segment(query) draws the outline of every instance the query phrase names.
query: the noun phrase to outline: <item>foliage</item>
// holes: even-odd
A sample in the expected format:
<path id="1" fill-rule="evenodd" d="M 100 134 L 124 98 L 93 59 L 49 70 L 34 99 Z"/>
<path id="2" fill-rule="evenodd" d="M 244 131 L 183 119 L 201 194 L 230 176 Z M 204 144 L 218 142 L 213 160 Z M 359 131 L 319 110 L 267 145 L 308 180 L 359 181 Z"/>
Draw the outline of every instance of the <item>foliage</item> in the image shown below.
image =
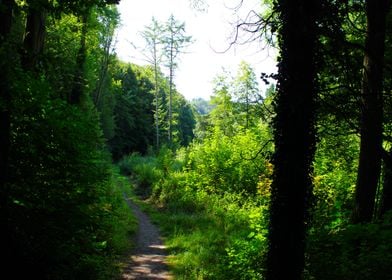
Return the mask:
<path id="1" fill-rule="evenodd" d="M 99 61 L 105 53 L 99 37 L 107 26 L 99 21 L 111 18 L 111 32 L 118 22 L 115 8 L 104 7 L 104 1 L 88 1 L 83 8 L 92 9 L 88 20 L 82 24 L 79 20 L 81 6 L 77 5 L 72 8 L 63 6 L 53 7 L 45 6 L 46 11 L 40 11 L 43 25 L 47 19 L 54 24 L 43 26 L 45 46 L 42 53 L 38 53 L 39 59 L 28 57 L 36 64 L 28 67 L 22 63 L 27 57 L 20 42 L 21 35 L 29 29 L 24 20 L 33 11 L 23 8 L 19 0 L 14 7 L 10 40 L 12 47 L 5 49 L 1 40 L 0 56 L 12 58 L 12 64 L 6 64 L 8 100 L 6 105 L 2 103 L 1 124 L 4 120 L 2 112 L 9 112 L 9 136 L 10 148 L 7 159 L 2 158 L 2 174 L 6 171 L 5 182 L 2 176 L 1 207 L 1 217 L 4 224 L 3 235 L 10 238 L 3 241 L 8 243 L 5 251 L 8 269 L 16 278 L 59 279 L 113 279 L 119 275 L 118 259 L 129 247 L 129 234 L 135 230 L 135 224 L 123 199 L 122 192 L 123 181 L 112 167 L 100 126 L 100 117 L 90 97 L 91 90 L 94 86 L 98 75 Z M 78 62 L 75 58 L 81 50 L 81 36 L 86 36 L 87 45 L 92 47 L 85 50 L 87 54 L 81 75 L 83 81 L 79 85 L 84 96 L 79 104 L 70 105 L 67 97 L 75 86 L 75 75 Z M 26 1 L 27 8 L 36 8 L 47 1 Z M 81 30 L 87 22 L 91 24 L 85 35 Z M 59 4 L 48 0 L 49 5 Z M 2 83 L 1 94 L 5 91 Z"/>
<path id="2" fill-rule="evenodd" d="M 109 142 L 114 159 L 119 159 L 123 155 L 129 154 L 134 151 L 138 151 L 142 153 L 146 153 L 149 145 L 152 143 L 154 134 L 153 127 L 153 108 L 152 104 L 153 98 L 152 92 L 153 86 L 150 80 L 145 76 L 141 70 L 136 67 L 132 67 L 129 65 L 119 73 L 121 87 L 119 91 L 116 95 L 116 102 L 114 110 L 115 125 L 116 125 L 114 137 Z"/>
<path id="3" fill-rule="evenodd" d="M 171 260 L 177 279 L 262 279 L 266 274 L 265 268 L 268 258 L 266 237 L 275 233 L 290 234 L 296 231 L 299 237 L 296 245 L 277 241 L 275 245 L 280 246 L 286 257 L 294 251 L 292 247 L 301 248 L 296 256 L 282 261 L 279 257 L 275 267 L 280 273 L 283 264 L 285 269 L 293 268 L 293 273 L 300 277 L 305 260 L 304 279 L 388 279 L 390 272 L 390 250 L 389 245 L 390 231 L 389 214 L 376 222 L 354 225 L 350 224 L 359 155 L 359 116 L 362 109 L 358 104 L 363 56 L 366 23 L 363 3 L 356 1 L 318 1 L 319 8 L 312 3 L 289 4 L 290 1 L 264 1 L 278 9 L 271 9 L 266 12 L 267 19 L 261 18 L 257 24 L 271 24 L 256 30 L 264 30 L 270 35 L 278 30 L 281 53 L 278 92 L 272 85 L 264 96 L 257 93 L 255 76 L 246 64 L 242 64 L 238 75 L 234 80 L 226 73 L 219 75 L 214 81 L 214 94 L 210 103 L 195 100 L 197 125 L 195 131 L 196 139 L 185 149 L 172 150 L 162 149 L 155 158 L 150 156 L 143 159 L 134 154 L 130 164 L 124 159 L 124 168 L 138 180 L 149 186 L 151 194 L 148 201 L 160 210 L 153 214 L 163 229 L 171 254 Z M 384 148 L 389 148 L 389 114 L 386 109 L 384 124 Z M 287 24 L 287 20 L 299 20 L 298 25 L 312 22 L 311 31 L 304 33 L 294 24 Z M 284 221 L 279 231 L 274 223 L 267 231 L 267 220 L 273 216 Z M 389 186 L 385 184 L 378 190 L 377 207 L 383 195 L 382 189 Z M 271 142 L 271 132 L 275 133 L 275 147 Z M 275 148 L 275 159 L 275 167 L 270 161 Z M 279 182 L 284 183 L 286 187 L 278 189 Z M 384 159 L 387 164 L 390 160 L 385 152 Z M 390 103 L 389 96 L 385 94 L 386 104 Z M 288 162 L 292 163 L 286 170 L 283 166 Z M 390 79 L 384 78 L 385 85 L 389 85 Z M 276 206 L 266 211 L 271 202 Z M 306 245 L 306 259 L 302 257 Z M 298 13 L 307 13 L 298 19 Z M 306 124 L 302 121 L 306 118 L 310 121 Z M 269 77 L 264 72 L 262 79 Z M 307 238 L 306 229 L 311 230 Z M 283 137 L 288 130 L 289 137 Z M 387 56 L 391 50 L 387 47 Z"/>
<path id="4" fill-rule="evenodd" d="M 215 136 L 199 144 L 193 144 L 187 148 L 180 149 L 174 154 L 169 148 L 162 148 L 156 157 L 141 157 L 136 154 L 124 158 L 120 163 L 121 170 L 131 173 L 139 187 L 147 183 L 152 188 L 149 200 L 162 209 L 154 214 L 156 220 L 161 226 L 171 255 L 170 262 L 178 279 L 259 279 L 262 272 L 262 256 L 266 248 L 266 201 L 257 195 L 259 184 L 258 175 L 263 173 L 264 168 L 269 168 L 263 160 L 257 157 L 251 161 L 245 157 L 252 157 L 257 143 L 254 139 L 259 139 L 264 136 L 247 132 L 232 138 L 225 137 L 218 130 Z"/>
<path id="5" fill-rule="evenodd" d="M 313 225 L 319 227 L 334 227 L 338 226 L 342 223 L 347 223 L 350 217 L 355 185 L 358 154 L 358 138 L 353 135 L 348 137 L 343 135 L 332 137 L 324 137 L 318 144 L 314 165 L 314 175 L 313 180 L 314 184 L 315 206 L 314 212 Z"/>
<path id="6" fill-rule="evenodd" d="M 318 137 L 315 158 L 304 172 L 296 170 L 303 162 L 309 163 L 314 151 L 314 142 L 305 145 L 304 137 L 315 135 L 313 129 L 302 135 L 305 126 L 289 125 L 295 116 L 302 121 L 307 110 L 313 114 L 313 103 L 299 111 L 296 106 L 307 104 L 296 97 L 305 92 L 303 79 L 308 69 L 303 68 L 310 52 L 304 48 L 309 33 L 287 23 L 273 7 L 283 9 L 291 1 L 262 1 L 267 8 L 257 23 L 270 26 L 246 26 L 256 31 L 264 30 L 272 43 L 276 31 L 280 32 L 281 53 L 278 91 L 272 86 L 263 94 L 258 91 L 257 75 L 246 62 L 242 62 L 235 77 L 225 71 L 214 79 L 214 95 L 209 102 L 199 99 L 188 103 L 176 89 L 172 79 L 179 62 L 178 57 L 191 40 L 185 33 L 185 25 L 172 17 L 163 25 L 156 21 L 143 33 L 149 46 L 151 67 L 120 62 L 113 51 L 114 34 L 120 19 L 113 0 L 63 1 L 30 0 L 26 1 L 2 1 L 0 5 L 0 55 L 1 59 L 0 106 L 0 213 L 6 265 L 16 278 L 61 279 L 117 279 L 123 254 L 131 244 L 128 238 L 137 228 L 123 197 L 131 179 L 135 184 L 135 193 L 155 207 L 151 214 L 161 227 L 171 254 L 170 262 L 178 279 L 264 279 L 268 260 L 268 220 L 291 202 L 303 202 L 312 207 L 304 210 L 306 222 L 292 224 L 279 232 L 290 233 L 305 223 L 310 230 L 307 240 L 304 279 L 389 279 L 391 274 L 391 220 L 390 205 L 381 205 L 389 190 L 391 123 L 390 104 L 391 14 L 387 16 L 385 47 L 385 75 L 383 79 L 384 127 L 383 151 L 385 171 L 381 176 L 376 198 L 372 223 L 350 224 L 357 178 L 359 151 L 360 114 L 364 107 L 360 106 L 361 79 L 367 23 L 365 15 L 366 1 L 319 1 L 321 9 L 316 25 L 317 39 L 317 71 L 312 82 L 319 82 L 316 115 Z M 312 201 L 308 192 L 304 201 L 294 182 L 288 179 L 291 173 L 311 175 L 314 187 Z M 279 180 L 286 180 L 290 195 L 272 211 L 268 211 L 269 205 L 281 196 L 270 188 Z M 274 149 L 283 157 L 288 156 L 293 165 L 282 175 L 271 179 L 281 168 L 271 163 Z M 293 42 L 298 45 L 288 65 L 293 72 L 287 74 L 284 60 L 293 49 Z M 70 96 L 76 87 L 82 98 L 70 105 Z M 286 87 L 296 87 L 295 94 L 285 95 L 285 83 L 296 76 Z M 280 128 L 290 129 L 292 137 L 283 140 Z M 311 6 L 304 3 L 292 19 L 305 20 L 297 15 Z M 155 47 L 164 47 L 166 61 L 162 60 Z M 161 72 L 159 61 L 169 67 L 168 76 Z M 111 163 L 112 159 L 118 161 L 119 171 L 130 178 L 121 176 Z M 278 150 L 283 141 L 290 145 L 291 151 Z M 292 36 L 289 47 L 283 44 L 285 35 Z M 262 81 L 275 76 L 261 73 Z M 288 217 L 296 207 L 286 207 Z M 285 269 L 300 258 L 291 258 Z M 34 25 L 29 21 L 34 17 L 41 20 Z M 276 134 L 276 144 L 271 141 L 272 133 Z M 192 1 L 196 6 L 204 1 Z"/>
<path id="7" fill-rule="evenodd" d="M 157 168 L 157 164 L 155 159 L 151 157 L 141 157 L 140 154 L 134 153 L 129 156 L 123 158 L 121 161 L 117 162 L 121 172 L 126 175 L 132 175 L 133 179 L 136 183 L 134 191 L 137 195 L 144 197 L 150 197 L 152 189 L 151 187 L 153 183 L 159 180 L 162 176 L 162 172 Z"/>
<path id="8" fill-rule="evenodd" d="M 127 248 L 127 239 L 130 222 L 121 193 L 117 188 L 108 158 L 103 149 L 102 133 L 99 129 L 97 115 L 91 107 L 79 108 L 66 104 L 64 100 L 49 98 L 53 91 L 44 79 L 37 80 L 21 73 L 14 89 L 12 129 L 12 147 L 10 161 L 10 179 L 8 183 L 11 190 L 12 205 L 11 218 L 15 242 L 19 243 L 15 253 L 28 267 L 33 269 L 32 275 L 44 275 L 52 279 L 107 279 L 116 275 L 115 258 Z"/>
<path id="9" fill-rule="evenodd" d="M 193 107 L 197 114 L 202 115 L 206 115 L 210 113 L 213 108 L 212 104 L 211 104 L 206 100 L 202 98 L 196 98 L 191 100 L 191 106 Z"/>
<path id="10" fill-rule="evenodd" d="M 185 148 L 178 149 L 175 153 L 170 149 L 163 147 L 155 157 L 148 156 L 142 157 L 136 154 L 126 157 L 119 163 L 122 170 L 134 178 L 138 187 L 151 193 L 148 200 L 161 209 L 154 215 L 163 229 L 167 243 L 172 254 L 171 263 L 178 279 L 260 279 L 264 265 L 263 257 L 266 249 L 266 231 L 267 207 L 272 167 L 267 158 L 273 148 L 270 140 L 270 132 L 266 124 L 254 121 L 248 129 L 242 129 L 242 125 L 237 122 L 236 114 L 241 114 L 241 110 L 237 111 L 230 109 L 233 119 L 232 133 L 227 134 L 223 131 L 224 125 L 220 125 L 219 120 L 225 121 L 218 111 L 226 107 L 234 108 L 235 104 L 229 99 L 222 103 L 218 96 L 214 101 L 216 105 L 206 118 L 211 124 L 205 137 Z M 217 96 L 225 87 L 224 76 L 221 80 L 217 80 Z M 260 143 L 264 143 L 261 150 Z"/>
<path id="11" fill-rule="evenodd" d="M 392 236 L 390 214 L 383 220 L 385 221 L 366 224 L 348 225 L 330 230 L 321 230 L 313 232 L 310 236 L 308 254 L 309 255 L 307 271 L 311 277 L 306 279 L 357 279 L 361 280 L 370 279 L 389 279 L 392 271 L 390 264 L 392 260 L 391 245 L 389 241 Z"/>
<path id="12" fill-rule="evenodd" d="M 239 66 L 238 74 L 235 80 L 235 89 L 234 96 L 238 104 L 238 110 L 242 111 L 238 116 L 242 119 L 237 122 L 241 123 L 242 127 L 247 128 L 254 126 L 254 123 L 257 123 L 260 117 L 260 108 L 259 104 L 261 100 L 261 95 L 259 91 L 258 84 L 255 72 L 247 62 L 242 61 Z"/>
<path id="13" fill-rule="evenodd" d="M 259 150 L 259 144 L 268 133 L 264 131 L 264 135 L 248 131 L 244 133 L 239 133 L 233 137 L 224 136 L 221 131 L 217 130 L 211 138 L 205 140 L 203 144 L 194 144 L 189 155 L 188 166 L 197 174 L 202 175 L 201 178 L 194 182 L 196 187 L 198 186 L 211 192 L 222 193 L 227 191 L 241 193 L 256 194 L 259 175 L 266 172 L 267 165 L 267 161 L 263 159 Z M 267 152 L 271 149 L 271 145 L 265 147 L 263 152 Z"/>
<path id="14" fill-rule="evenodd" d="M 136 152 L 146 154 L 156 141 L 156 132 L 154 128 L 156 121 L 154 117 L 156 111 L 154 93 L 154 70 L 149 66 L 140 66 L 131 64 L 119 63 L 118 61 L 116 71 L 113 75 L 115 82 L 113 89 L 115 101 L 114 112 L 114 135 L 109 141 L 109 147 L 115 160 L 119 160 L 124 156 Z M 176 91 L 173 91 L 172 109 L 173 147 L 181 145 L 188 145 L 193 138 L 193 129 L 195 125 L 195 117 L 189 104 L 181 94 Z M 165 121 L 168 117 L 167 110 L 167 97 L 169 89 L 168 80 L 164 77 L 162 73 L 158 72 L 159 89 L 161 98 L 158 108 L 160 144 L 162 146 L 168 142 L 168 127 L 164 125 Z"/>

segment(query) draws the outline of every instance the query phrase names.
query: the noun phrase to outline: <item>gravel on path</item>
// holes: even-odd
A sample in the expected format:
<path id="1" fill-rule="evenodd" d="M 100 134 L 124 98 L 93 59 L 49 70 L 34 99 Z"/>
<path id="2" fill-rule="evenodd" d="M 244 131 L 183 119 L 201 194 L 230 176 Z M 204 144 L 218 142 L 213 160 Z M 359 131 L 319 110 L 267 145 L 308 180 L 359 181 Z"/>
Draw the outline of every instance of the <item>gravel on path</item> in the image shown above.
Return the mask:
<path id="1" fill-rule="evenodd" d="M 123 270 L 122 279 L 154 280 L 167 279 L 173 279 L 172 275 L 169 273 L 166 258 L 167 254 L 158 230 L 156 226 L 152 224 L 148 216 L 140 210 L 138 206 L 129 199 L 125 198 L 129 206 L 132 210 L 138 221 L 139 225 L 138 231 L 135 238 L 136 246 L 131 256 L 129 256 L 127 267 Z"/>

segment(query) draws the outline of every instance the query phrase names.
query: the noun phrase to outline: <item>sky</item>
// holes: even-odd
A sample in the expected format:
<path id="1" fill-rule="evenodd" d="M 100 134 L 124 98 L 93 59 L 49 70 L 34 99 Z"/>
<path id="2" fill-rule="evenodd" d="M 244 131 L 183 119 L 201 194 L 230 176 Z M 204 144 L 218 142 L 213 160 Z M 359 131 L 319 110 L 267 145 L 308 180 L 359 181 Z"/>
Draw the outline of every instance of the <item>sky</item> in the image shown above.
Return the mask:
<path id="1" fill-rule="evenodd" d="M 257 77 L 263 72 L 269 73 L 276 72 L 276 51 L 272 48 L 265 48 L 265 43 L 260 40 L 242 45 L 235 45 L 225 52 L 224 51 L 229 47 L 234 29 L 234 23 L 246 17 L 250 10 L 261 11 L 260 0 L 245 0 L 240 9 L 235 9 L 242 0 L 208 0 L 208 9 L 204 11 L 199 11 L 191 7 L 190 2 L 196 0 L 121 0 L 118 7 L 121 17 L 121 26 L 116 33 L 116 53 L 121 60 L 141 65 L 147 64 L 141 52 L 145 44 L 140 34 L 144 27 L 150 24 L 153 17 L 162 22 L 166 21 L 172 13 L 179 22 L 185 22 L 186 34 L 192 36 L 194 43 L 186 49 L 186 53 L 181 54 L 174 80 L 177 90 L 189 100 L 200 97 L 208 100 L 213 92 L 213 79 L 224 70 L 231 71 L 235 76 L 239 63 L 243 60 L 249 63 L 255 71 Z M 265 85 L 259 79 L 260 89 L 263 93 Z"/>

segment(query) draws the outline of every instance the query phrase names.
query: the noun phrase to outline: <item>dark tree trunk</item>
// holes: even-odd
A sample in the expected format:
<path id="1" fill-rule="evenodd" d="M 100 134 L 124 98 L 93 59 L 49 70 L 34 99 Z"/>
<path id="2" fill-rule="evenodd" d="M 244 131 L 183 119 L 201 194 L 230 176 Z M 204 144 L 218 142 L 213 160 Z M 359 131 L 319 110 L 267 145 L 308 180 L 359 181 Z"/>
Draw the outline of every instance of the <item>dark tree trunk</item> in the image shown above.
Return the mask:
<path id="1" fill-rule="evenodd" d="M 46 25 L 46 14 L 45 10 L 41 7 L 39 7 L 30 1 L 30 5 L 28 11 L 25 32 L 24 40 L 23 44 L 22 65 L 25 70 L 34 70 L 36 67 L 42 54 L 44 46 L 45 35 Z"/>
<path id="2" fill-rule="evenodd" d="M 1 53 L 0 72 L 0 143 L 0 187 L 3 191 L 6 178 L 6 173 L 8 158 L 10 139 L 10 118 L 9 105 L 10 101 L 9 76 L 9 66 L 6 59 L 7 53 Z M 4 52 L 9 48 L 5 48 L 5 46 L 8 42 L 8 35 L 10 34 L 12 25 L 14 1 L 7 0 L 3 1 L 0 1 L 0 43 L 1 51 Z"/>
<path id="3" fill-rule="evenodd" d="M 1 0 L 0 3 L 0 44 L 4 44 L 3 43 L 7 38 L 11 30 L 12 22 L 12 18 L 13 8 L 15 4 L 13 0 Z"/>
<path id="4" fill-rule="evenodd" d="M 381 169 L 382 135 L 383 113 L 383 104 L 382 91 L 385 42 L 386 16 L 389 9 L 389 0 L 383 0 L 377 1 L 367 0 L 366 5 L 367 29 L 365 41 L 365 48 L 361 94 L 362 100 L 360 151 L 355 198 L 355 202 L 352 220 L 354 223 L 369 222 L 373 219 L 375 204 L 375 198 Z"/>
<path id="5" fill-rule="evenodd" d="M 0 56 L 1 61 L 0 62 L 0 190 L 1 194 L 0 201 L 0 207 L 6 207 L 8 198 L 6 188 L 8 159 L 10 144 L 10 101 L 11 97 L 9 85 L 10 71 L 11 64 L 6 58 L 11 56 L 7 52 L 10 48 L 6 46 L 9 44 L 9 35 L 11 31 L 13 16 L 13 8 L 15 4 L 14 1 L 7 0 L 3 1 L 0 1 L 0 49 L 1 53 Z"/>
<path id="6" fill-rule="evenodd" d="M 318 1 L 310 0 L 282 0 L 277 2 L 276 9 L 279 13 L 282 26 L 279 31 L 280 49 L 280 55 L 278 81 L 278 89 L 275 104 L 276 116 L 273 121 L 275 146 L 273 182 L 271 188 L 270 221 L 269 226 L 269 247 L 267 263 L 267 280 L 289 279 L 294 280 L 301 279 L 304 266 L 304 257 L 305 243 L 312 189 L 311 173 L 315 149 L 315 131 L 314 120 L 316 89 L 316 18 L 318 7 Z"/>
<path id="7" fill-rule="evenodd" d="M 8 177 L 8 164 L 10 145 L 10 123 L 11 119 L 10 106 L 11 99 L 10 86 L 10 72 L 12 65 L 10 66 L 13 55 L 7 52 L 11 51 L 9 39 L 9 36 L 11 32 L 13 17 L 13 10 L 16 2 L 8 0 L 4 0 L 0 2 L 0 224 L 1 222 L 0 239 L 3 245 L 2 244 L 1 254 L 5 271 L 3 270 L 4 275 L 11 271 L 14 263 L 13 253 L 14 253 L 12 238 L 12 232 L 9 219 L 9 207 L 10 203 L 9 190 L 7 185 Z"/>
<path id="8" fill-rule="evenodd" d="M 88 10 L 83 13 L 82 18 L 82 27 L 79 50 L 76 59 L 76 68 L 74 76 L 73 88 L 72 89 L 69 98 L 69 104 L 80 104 L 83 92 L 85 86 L 84 75 L 84 69 L 86 58 L 86 41 L 87 33 L 88 29 L 87 24 L 89 14 Z"/>
<path id="9" fill-rule="evenodd" d="M 6 208 L 8 203 L 8 192 L 6 188 L 8 160 L 10 144 L 10 101 L 11 97 L 9 85 L 10 67 L 9 62 L 6 58 L 10 55 L 6 53 L 9 49 L 6 44 L 9 44 L 9 35 L 11 31 L 13 16 L 13 8 L 15 4 L 14 1 L 6 0 L 4 1 L 0 1 L 0 51 L 3 53 L 0 53 L 0 129 L 0 200 L 1 214 L 4 214 L 4 208 Z"/>

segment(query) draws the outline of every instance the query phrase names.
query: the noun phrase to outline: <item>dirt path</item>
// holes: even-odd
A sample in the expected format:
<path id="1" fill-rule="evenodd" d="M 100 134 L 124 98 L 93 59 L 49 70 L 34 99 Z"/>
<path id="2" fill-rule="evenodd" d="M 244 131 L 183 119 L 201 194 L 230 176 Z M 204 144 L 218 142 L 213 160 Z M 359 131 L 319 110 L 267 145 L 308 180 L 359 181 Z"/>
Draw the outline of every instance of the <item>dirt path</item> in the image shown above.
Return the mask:
<path id="1" fill-rule="evenodd" d="M 141 211 L 138 206 L 127 198 L 125 199 L 137 218 L 139 223 L 139 228 L 136 237 L 136 247 L 129 259 L 129 263 L 123 272 L 122 279 L 136 279 L 143 280 L 173 279 L 172 275 L 168 272 L 168 268 L 165 260 L 166 256 L 165 246 L 163 244 L 156 226 L 152 224 L 148 216 Z"/>

